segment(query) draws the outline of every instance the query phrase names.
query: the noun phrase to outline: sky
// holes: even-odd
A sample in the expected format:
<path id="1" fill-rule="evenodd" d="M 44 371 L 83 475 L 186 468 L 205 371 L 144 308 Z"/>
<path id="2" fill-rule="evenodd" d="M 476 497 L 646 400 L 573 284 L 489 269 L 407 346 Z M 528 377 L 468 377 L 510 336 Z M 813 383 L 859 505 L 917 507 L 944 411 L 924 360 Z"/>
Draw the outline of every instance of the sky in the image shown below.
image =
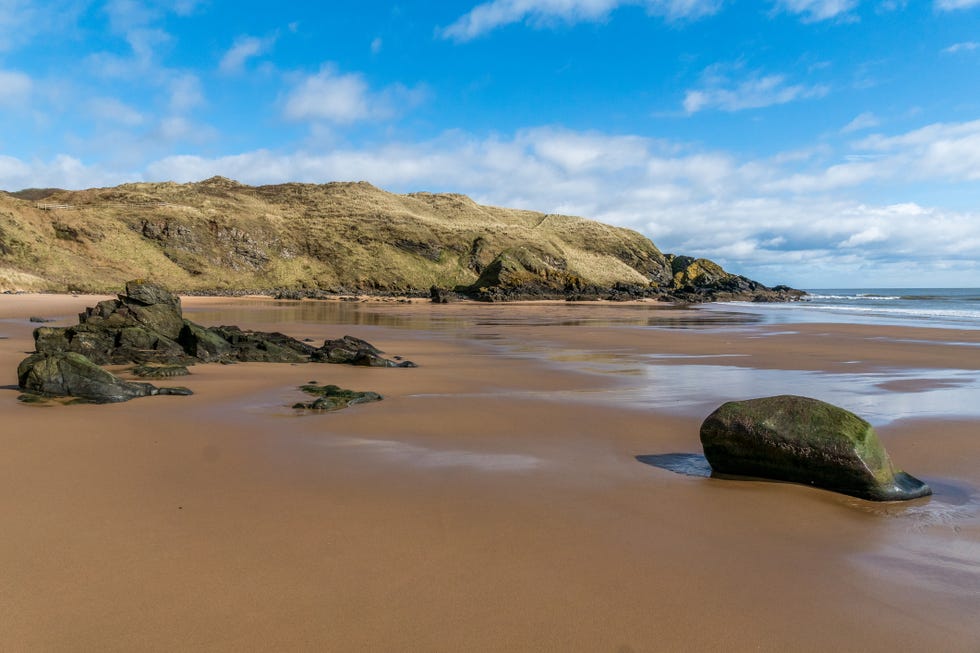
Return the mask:
<path id="1" fill-rule="evenodd" d="M 388 191 L 462 192 L 482 203 L 587 217 L 637 230 L 652 239 L 662 251 L 711 258 L 727 269 L 767 283 L 802 287 L 980 287 L 980 0 L 463 0 L 440 2 L 273 2 L 210 0 L 0 0 L 0 189 L 101 187 L 136 181 L 198 181 L 218 174 L 249 184 L 364 180 Z"/>

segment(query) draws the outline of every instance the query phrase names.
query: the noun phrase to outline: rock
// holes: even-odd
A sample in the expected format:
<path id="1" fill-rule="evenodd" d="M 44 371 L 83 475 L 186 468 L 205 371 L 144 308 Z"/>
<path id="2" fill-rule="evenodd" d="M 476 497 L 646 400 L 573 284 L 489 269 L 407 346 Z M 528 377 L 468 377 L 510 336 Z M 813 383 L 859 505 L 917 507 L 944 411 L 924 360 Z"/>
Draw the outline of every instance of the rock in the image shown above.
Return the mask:
<path id="1" fill-rule="evenodd" d="M 567 263 L 558 252 L 547 252 L 524 246 L 507 249 L 500 253 L 484 268 L 476 282 L 469 286 L 459 286 L 454 290 L 473 299 L 487 302 L 537 299 L 562 299 L 581 290 L 584 283 L 579 276 L 567 269 Z"/>
<path id="2" fill-rule="evenodd" d="M 231 355 L 232 345 L 218 333 L 186 320 L 178 338 L 179 343 L 188 355 L 204 362 L 213 362 L 226 360 Z"/>
<path id="3" fill-rule="evenodd" d="M 47 318 L 38 316 L 29 316 L 29 322 L 34 323 L 45 323 L 54 322 L 55 320 L 51 318 Z"/>
<path id="4" fill-rule="evenodd" d="M 141 280 L 132 280 L 125 283 L 125 295 L 119 298 L 129 304 L 146 306 L 161 305 L 169 305 L 179 313 L 181 309 L 180 298 L 159 285 Z"/>
<path id="5" fill-rule="evenodd" d="M 807 293 L 784 286 L 769 287 L 740 275 L 728 273 L 721 266 L 707 259 L 667 254 L 666 258 L 670 265 L 673 276 L 673 289 L 665 295 L 669 300 L 689 302 L 728 301 L 776 302 L 797 301 Z"/>
<path id="6" fill-rule="evenodd" d="M 430 298 L 432 303 L 443 304 L 455 302 L 460 299 L 459 295 L 452 291 L 433 285 L 430 289 Z"/>
<path id="7" fill-rule="evenodd" d="M 241 362 L 269 362 L 306 363 L 314 351 L 313 347 L 280 333 L 247 331 L 234 326 L 218 326 L 205 330 L 223 339 L 230 347 L 228 355 Z"/>
<path id="8" fill-rule="evenodd" d="M 136 376 L 142 378 L 166 378 L 190 375 L 189 371 L 186 366 L 176 365 L 167 365 L 145 364 L 137 366 L 132 369 L 132 373 Z"/>
<path id="9" fill-rule="evenodd" d="M 177 395 L 188 395 L 192 392 L 185 388 L 159 388 L 147 383 L 125 381 L 103 369 L 82 355 L 74 352 L 37 353 L 22 361 L 18 367 L 18 384 L 23 391 L 37 395 L 74 397 L 96 403 L 109 403 L 126 401 L 137 397 L 172 394 Z"/>
<path id="10" fill-rule="evenodd" d="M 758 477 L 807 484 L 865 499 L 880 501 L 906 500 L 930 495 L 932 490 L 925 483 L 901 471 L 895 469 L 871 425 L 853 413 L 816 399 L 790 395 L 770 397 L 725 403 L 704 420 L 700 432 L 704 453 L 713 470 L 719 474 Z"/>
<path id="11" fill-rule="evenodd" d="M 147 362 L 178 363 L 186 361 L 188 357 L 185 351 L 176 341 L 184 327 L 179 298 L 156 284 L 130 281 L 126 285 L 126 292 L 114 300 L 105 300 L 79 314 L 79 324 L 71 327 L 39 327 L 34 333 L 36 350 L 41 353 L 70 352 L 80 353 L 97 364 L 118 364 Z"/>
<path id="12" fill-rule="evenodd" d="M 325 412 L 337 410 L 358 404 L 379 401 L 383 398 L 380 394 L 368 391 L 361 392 L 341 388 L 335 385 L 325 385 L 321 386 L 314 383 L 302 385 L 300 389 L 317 398 L 311 402 L 294 404 L 292 408 Z"/>
<path id="13" fill-rule="evenodd" d="M 141 281 L 130 281 L 117 299 L 103 301 L 79 314 L 79 324 L 71 327 L 38 327 L 34 332 L 35 348 L 38 353 L 74 352 L 85 356 L 97 365 L 128 364 L 188 365 L 197 362 L 261 362 L 306 363 L 313 357 L 318 361 L 382 367 L 415 367 L 413 362 L 396 363 L 381 357 L 381 352 L 365 341 L 349 337 L 325 343 L 336 345 L 319 349 L 281 333 L 243 330 L 235 326 L 204 327 L 183 318 L 180 298 L 158 285 Z"/>
<path id="14" fill-rule="evenodd" d="M 312 352 L 310 359 L 314 362 L 348 364 L 359 366 L 384 367 L 418 367 L 412 361 L 406 361 L 398 362 L 384 358 L 381 351 L 366 341 L 345 334 L 341 339 L 326 340 L 322 347 Z"/>

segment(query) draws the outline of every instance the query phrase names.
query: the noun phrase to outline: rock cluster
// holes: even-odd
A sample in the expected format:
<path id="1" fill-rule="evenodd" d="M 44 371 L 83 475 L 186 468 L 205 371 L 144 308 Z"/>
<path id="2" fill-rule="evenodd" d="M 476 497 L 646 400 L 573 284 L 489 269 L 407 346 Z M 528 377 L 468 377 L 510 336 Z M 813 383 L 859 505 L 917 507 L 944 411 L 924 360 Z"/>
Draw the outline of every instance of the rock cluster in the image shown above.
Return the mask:
<path id="1" fill-rule="evenodd" d="M 725 403 L 704 420 L 700 432 L 704 453 L 714 472 L 725 475 L 757 477 L 806 484 L 869 500 L 886 501 L 914 499 L 932 494 L 929 486 L 918 479 L 895 468 L 870 424 L 849 411 L 815 399 L 790 395 L 783 395 Z"/>
<path id="2" fill-rule="evenodd" d="M 97 402 L 114 402 L 158 394 L 191 394 L 186 388 L 158 388 L 150 384 L 126 381 L 102 369 L 100 365 L 135 364 L 132 373 L 140 377 L 163 378 L 188 374 L 186 366 L 203 362 L 223 362 L 337 363 L 376 367 L 416 367 L 412 362 L 385 358 L 382 352 L 368 342 L 349 336 L 324 342 L 323 347 L 317 348 L 281 333 L 244 330 L 234 326 L 204 327 L 183 318 L 180 298 L 158 285 L 137 280 L 126 283 L 124 292 L 115 299 L 103 301 L 81 313 L 78 325 L 67 327 L 40 327 L 34 330 L 36 353 L 23 361 L 18 368 L 19 386 L 27 393 L 43 396 L 69 396 Z"/>
<path id="3" fill-rule="evenodd" d="M 620 301 L 651 299 L 674 302 L 695 303 L 718 301 L 781 302 L 798 300 L 806 293 L 784 286 L 769 287 L 740 275 L 730 274 L 713 261 L 683 256 L 661 255 L 659 260 L 629 261 L 635 269 L 641 269 L 647 280 L 631 282 L 619 281 L 607 285 L 591 282 L 571 269 L 563 258 L 524 246 L 505 250 L 482 267 L 477 281 L 469 285 L 456 286 L 452 291 L 435 286 L 429 290 L 433 303 L 447 303 L 461 297 L 490 302 L 519 300 L 560 299 L 579 301 L 599 300 Z"/>
<path id="4" fill-rule="evenodd" d="M 413 363 L 385 359 L 380 350 L 361 340 L 347 336 L 338 340 L 327 340 L 320 349 L 281 333 L 243 330 L 235 326 L 204 327 L 183 318 L 180 298 L 158 285 L 142 281 L 129 281 L 117 299 L 103 301 L 79 314 L 79 324 L 71 327 L 38 327 L 34 332 L 36 351 L 40 353 L 71 352 L 82 354 L 98 365 L 154 363 L 173 365 L 185 365 L 200 362 L 283 362 L 287 363 L 322 362 L 389 367 L 412 367 Z"/>

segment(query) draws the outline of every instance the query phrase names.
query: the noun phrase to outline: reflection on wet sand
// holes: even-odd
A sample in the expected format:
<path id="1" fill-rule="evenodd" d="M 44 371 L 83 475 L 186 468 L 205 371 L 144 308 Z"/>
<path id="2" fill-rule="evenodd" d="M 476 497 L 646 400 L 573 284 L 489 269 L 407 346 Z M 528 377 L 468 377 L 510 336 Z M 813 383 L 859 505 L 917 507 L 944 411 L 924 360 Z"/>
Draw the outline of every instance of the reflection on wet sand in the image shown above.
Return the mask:
<path id="1" fill-rule="evenodd" d="M 353 326 L 373 326 L 426 331 L 483 331 L 504 326 L 591 327 L 619 326 L 679 328 L 752 324 L 760 322 L 760 317 L 747 313 L 699 310 L 695 307 L 683 307 L 651 303 L 614 305 L 589 303 L 582 304 L 565 302 L 493 304 L 467 303 L 436 305 L 425 303 L 400 304 L 396 303 L 297 300 L 284 301 L 253 299 L 243 301 L 204 302 L 199 298 L 185 298 L 184 311 L 189 318 L 206 325 L 259 323 L 266 324 L 343 324 Z"/>

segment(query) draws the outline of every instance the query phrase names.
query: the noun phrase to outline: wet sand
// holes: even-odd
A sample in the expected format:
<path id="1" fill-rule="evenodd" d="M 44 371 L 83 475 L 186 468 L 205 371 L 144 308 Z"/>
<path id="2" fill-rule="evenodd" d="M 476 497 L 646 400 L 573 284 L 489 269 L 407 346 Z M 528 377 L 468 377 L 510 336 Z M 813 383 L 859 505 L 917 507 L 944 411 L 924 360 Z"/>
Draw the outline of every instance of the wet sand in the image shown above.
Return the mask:
<path id="1" fill-rule="evenodd" d="M 671 651 L 980 650 L 980 406 L 963 405 L 962 414 L 877 421 L 878 431 L 896 464 L 934 485 L 935 497 L 902 504 L 876 504 L 790 484 L 709 479 L 642 463 L 638 457 L 699 454 L 698 424 L 723 395 L 756 396 L 757 381 L 786 373 L 785 391 L 809 395 L 814 378 L 849 379 L 864 405 L 901 400 L 931 416 L 946 393 L 972 389 L 980 366 L 980 332 L 843 325 L 760 325 L 739 318 L 652 306 L 438 306 L 186 298 L 185 314 L 197 322 L 277 330 L 318 340 L 349 333 L 420 364 L 417 369 L 375 369 L 328 365 L 196 365 L 191 376 L 159 383 L 190 386 L 194 397 L 149 397 L 111 406 L 34 406 L 17 403 L 15 366 L 32 348 L 30 315 L 60 317 L 64 326 L 98 297 L 0 296 L 0 452 L 0 649 L 7 651 Z M 325 415 L 297 415 L 287 406 L 303 397 L 295 386 L 313 380 L 383 393 L 386 400 Z M 690 379 L 708 395 L 703 401 L 660 403 L 645 390 L 654 379 L 670 389 L 672 379 Z M 739 384 L 710 384 L 737 369 Z"/>

